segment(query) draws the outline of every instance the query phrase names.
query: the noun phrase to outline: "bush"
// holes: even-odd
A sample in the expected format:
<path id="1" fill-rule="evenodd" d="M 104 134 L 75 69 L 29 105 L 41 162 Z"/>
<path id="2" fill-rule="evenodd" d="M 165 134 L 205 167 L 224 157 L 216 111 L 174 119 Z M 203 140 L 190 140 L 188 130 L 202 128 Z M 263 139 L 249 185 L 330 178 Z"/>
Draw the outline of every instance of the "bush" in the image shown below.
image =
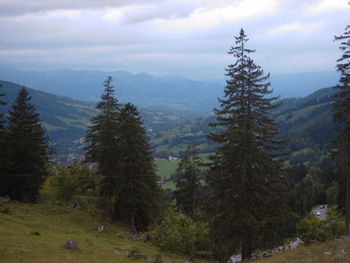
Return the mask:
<path id="1" fill-rule="evenodd" d="M 131 248 L 128 254 L 128 258 L 135 260 L 143 259 L 147 259 L 147 257 L 143 254 L 142 253 L 140 250 L 141 249 L 135 248 Z"/>
<path id="2" fill-rule="evenodd" d="M 176 205 L 176 202 L 172 202 L 167 210 L 161 223 L 154 227 L 150 233 L 151 241 L 154 245 L 165 251 L 170 251 L 180 253 L 187 255 L 207 255 L 211 254 L 210 252 L 209 228 L 206 222 L 196 222 L 179 211 Z"/>
<path id="3" fill-rule="evenodd" d="M 342 235 L 344 228 L 344 224 L 341 215 L 334 209 L 332 208 L 328 210 L 327 215 L 328 215 L 326 220 L 320 220 L 312 215 L 312 217 L 303 219 L 297 226 L 297 233 L 306 244 L 315 241 L 320 241 L 322 242 L 332 237 Z"/>
<path id="4" fill-rule="evenodd" d="M 69 168 L 62 164 L 56 166 L 50 169 L 50 175 L 45 181 L 41 192 L 41 196 L 47 199 L 55 199 L 64 201 L 68 201 L 72 199 L 76 194 L 89 194 L 94 193 L 95 184 L 93 178 L 93 177 L 87 167 L 78 163 L 77 161 L 74 161 Z"/>

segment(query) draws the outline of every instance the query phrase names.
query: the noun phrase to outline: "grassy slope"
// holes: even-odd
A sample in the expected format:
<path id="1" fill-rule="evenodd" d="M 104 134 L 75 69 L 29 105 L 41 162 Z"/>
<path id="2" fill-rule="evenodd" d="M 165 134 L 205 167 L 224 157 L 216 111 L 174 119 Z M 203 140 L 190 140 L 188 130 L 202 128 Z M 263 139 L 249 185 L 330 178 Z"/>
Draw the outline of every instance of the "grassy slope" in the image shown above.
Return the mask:
<path id="1" fill-rule="evenodd" d="M 120 225 L 106 223 L 82 210 L 67 208 L 66 206 L 50 205 L 35 205 L 16 203 L 11 203 L 4 206 L 11 210 L 10 214 L 0 213 L 0 262 L 3 263 L 29 263 L 33 262 L 38 263 L 77 263 L 81 262 L 88 263 L 106 263 L 111 262 L 115 263 L 142 262 L 153 262 L 156 255 L 163 254 L 163 263 L 184 263 L 185 257 L 167 253 L 162 253 L 156 248 L 146 243 L 139 241 L 132 241 L 128 236 L 126 229 Z M 137 247 L 149 259 L 134 261 L 128 258 L 123 251 L 128 250 L 133 247 Z M 68 239 L 74 240 L 78 242 L 80 250 L 76 251 L 68 250 L 64 247 L 64 242 Z M 95 230 L 100 224 L 104 224 L 106 228 L 106 232 L 100 233 Z M 35 231 L 41 235 L 34 235 Z M 204 263 L 210 261 L 197 261 Z"/>
<path id="2" fill-rule="evenodd" d="M 156 248 L 146 243 L 129 239 L 126 229 L 120 225 L 106 223 L 82 210 L 73 209 L 57 205 L 35 205 L 16 203 L 11 203 L 3 206 L 10 209 L 11 214 L 0 213 L 0 263 L 7 263 L 76 263 L 107 263 L 154 262 L 155 255 L 163 254 L 163 263 L 185 263 L 185 257 L 168 253 L 162 253 Z M 286 252 L 267 258 L 251 261 L 259 263 L 278 263 L 282 262 L 297 263 L 341 263 L 350 262 L 350 236 L 323 243 L 318 243 L 307 246 L 303 246 L 295 250 Z M 147 256 L 147 260 L 132 260 L 127 257 L 124 251 L 128 250 L 133 247 L 137 247 Z M 74 251 L 65 249 L 63 243 L 68 239 L 77 240 L 80 250 Z M 101 224 L 105 224 L 106 232 L 100 233 L 95 230 Z M 207 263 L 211 261 L 196 260 L 197 263 Z M 35 231 L 41 235 L 34 235 Z"/>
<path id="3" fill-rule="evenodd" d="M 251 261 L 258 263 L 279 263 L 283 262 L 294 263 L 341 263 L 350 262 L 350 237 L 345 237 L 322 243 L 315 243 L 311 245 L 306 246 L 302 246 L 294 250 L 286 252 L 267 258 Z"/>

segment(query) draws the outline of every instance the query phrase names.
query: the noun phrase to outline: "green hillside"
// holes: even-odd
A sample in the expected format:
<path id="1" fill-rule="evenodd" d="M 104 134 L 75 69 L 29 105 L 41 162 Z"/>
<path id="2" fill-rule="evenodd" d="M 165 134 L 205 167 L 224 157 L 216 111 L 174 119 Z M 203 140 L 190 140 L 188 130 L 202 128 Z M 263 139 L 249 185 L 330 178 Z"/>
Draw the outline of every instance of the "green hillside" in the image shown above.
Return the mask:
<path id="1" fill-rule="evenodd" d="M 109 263 L 154 262 L 156 255 L 162 255 L 162 263 L 185 263 L 185 256 L 165 253 L 143 241 L 134 241 L 130 238 L 128 229 L 119 223 L 111 223 L 103 220 L 86 207 L 82 209 L 73 209 L 65 205 L 55 204 L 26 204 L 10 202 L 0 206 L 0 262 L 5 263 L 80 263 Z M 316 243 L 306 246 L 302 246 L 294 250 L 280 253 L 271 257 L 254 260 L 250 262 L 265 263 L 278 263 L 282 262 L 293 263 L 342 263 L 349 262 L 350 252 L 350 238 L 343 237 L 323 243 Z M 126 253 L 137 248 L 147 259 L 132 260 Z M 78 243 L 79 250 L 69 250 L 65 248 L 64 244 L 67 239 L 73 240 Z M 215 261 L 195 259 L 196 263 L 207 263 Z M 98 232 L 97 228 L 101 225 L 105 226 L 105 232 Z"/>
<path id="2" fill-rule="evenodd" d="M 331 105 L 334 100 L 333 95 L 335 91 L 331 88 L 321 89 L 310 95 L 304 98 L 298 99 L 289 99 L 281 100 L 282 105 L 272 113 L 277 123 L 281 138 L 286 141 L 286 147 L 285 151 L 290 152 L 300 151 L 307 147 L 312 147 L 323 150 L 329 146 L 336 133 L 336 125 L 332 119 L 332 109 Z M 161 132 L 153 140 L 156 155 L 160 156 L 173 155 L 181 155 L 188 144 L 198 145 L 202 153 L 207 153 L 215 151 L 215 145 L 206 139 L 206 135 L 214 129 L 207 124 L 215 122 L 215 116 L 202 118 L 187 122 L 172 129 Z"/>
<path id="3" fill-rule="evenodd" d="M 15 203 L 11 202 L 0 206 L 0 262 L 3 263 L 56 263 L 98 263 L 109 263 L 154 262 L 156 255 L 162 255 L 163 263 L 182 263 L 186 261 L 184 256 L 161 252 L 160 250 L 143 241 L 133 241 L 130 237 L 128 229 L 123 225 L 116 223 L 110 223 L 100 219 L 94 211 L 87 208 L 79 209 L 74 209 L 64 205 L 42 204 L 29 204 Z M 136 247 L 147 259 L 143 259 L 133 260 L 127 256 L 128 251 L 134 250 Z M 66 240 L 75 240 L 78 244 L 79 250 L 68 250 L 64 245 Z M 98 232 L 97 229 L 101 225 L 105 226 L 105 232 Z M 208 263 L 210 261 L 200 260 L 196 260 L 196 262 Z"/>
<path id="4" fill-rule="evenodd" d="M 59 161 L 67 161 L 68 154 L 81 154 L 83 145 L 77 139 L 84 137 L 86 128 L 92 116 L 96 114 L 94 103 L 83 102 L 28 88 L 32 97 L 32 101 L 40 115 L 41 119 L 50 139 L 51 145 L 55 152 L 54 157 Z M 163 130 L 172 128 L 190 119 L 200 116 L 200 114 L 178 111 L 158 111 L 146 109 L 141 109 L 142 118 L 147 129 L 150 134 L 156 134 Z M 4 98 L 7 103 L 6 107 L 1 107 L 1 110 L 7 112 L 17 95 L 22 86 L 14 83 L 4 81 L 0 81 L 1 91 L 7 95 Z"/>

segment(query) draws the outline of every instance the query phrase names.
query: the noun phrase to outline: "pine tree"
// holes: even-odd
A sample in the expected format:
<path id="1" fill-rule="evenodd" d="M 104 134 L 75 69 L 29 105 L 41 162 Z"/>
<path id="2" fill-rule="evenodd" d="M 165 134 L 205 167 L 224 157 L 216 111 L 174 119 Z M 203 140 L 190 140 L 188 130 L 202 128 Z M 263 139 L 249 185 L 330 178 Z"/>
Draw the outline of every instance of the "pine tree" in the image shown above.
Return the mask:
<path id="1" fill-rule="evenodd" d="M 50 153 L 48 146 L 48 139 L 43 128 L 42 128 L 39 116 L 31 102 L 31 98 L 26 88 L 22 87 L 9 113 L 9 120 L 8 130 L 5 136 L 5 142 L 4 144 L 6 153 L 2 170 L 3 175 L 5 179 L 1 194 L 0 195 L 7 195 L 16 200 L 27 202 L 35 202 L 39 189 L 45 175 Z"/>
<path id="2" fill-rule="evenodd" d="M 146 134 L 146 132 L 136 107 L 129 102 L 121 108 L 118 128 L 119 132 L 118 141 L 120 148 L 120 160 L 122 173 L 116 197 L 116 210 L 119 217 L 125 220 L 129 223 L 133 231 L 145 230 L 157 213 L 160 193 L 160 189 L 157 183 L 157 178 L 155 172 L 155 165 L 151 153 L 149 139 Z"/>
<path id="3" fill-rule="evenodd" d="M 185 214 L 193 218 L 195 215 L 199 193 L 200 183 L 200 179 L 199 177 L 201 169 L 202 161 L 198 154 L 198 149 L 194 146 L 189 146 L 186 151 L 184 157 L 180 161 L 178 165 L 177 172 L 177 178 L 175 181 L 176 190 L 174 192 L 174 196 L 177 201 L 177 204 L 184 210 Z"/>
<path id="4" fill-rule="evenodd" d="M 6 157 L 6 152 L 4 142 L 6 141 L 4 140 L 6 129 L 5 131 L 4 122 L 4 114 L 0 112 L 0 155 L 0 194 L 5 191 L 6 179 L 6 176 L 5 178 L 2 169 L 3 171 L 4 160 L 5 155 Z M 2 106 L 6 104 L 5 102 L 0 99 L 0 106 Z M 0 93 L 0 98 L 4 96 L 5 94 Z M 2 86 L 3 85 L 0 85 L 0 89 Z"/>
<path id="5" fill-rule="evenodd" d="M 219 144 L 218 153 L 212 157 L 212 165 L 207 180 L 213 194 L 213 232 L 218 251 L 216 253 L 226 256 L 232 255 L 240 248 L 243 260 L 249 259 L 254 249 L 274 246 L 281 238 L 288 213 L 285 177 L 283 173 L 282 162 L 275 159 L 277 151 L 280 147 L 280 142 L 274 139 L 277 134 L 274 122 L 269 116 L 270 111 L 278 105 L 273 103 L 277 98 L 269 96 L 272 91 L 268 89 L 270 85 L 268 81 L 269 75 L 265 75 L 261 67 L 256 65 L 249 54 L 256 51 L 246 48 L 247 36 L 242 28 L 239 35 L 235 40 L 235 45 L 228 53 L 234 57 L 234 63 L 228 66 L 226 75 L 228 79 L 224 92 L 224 98 L 219 100 L 220 108 L 214 110 L 217 121 L 210 125 L 221 128 L 220 132 L 209 134 L 208 138 Z"/>
<path id="6" fill-rule="evenodd" d="M 118 142 L 118 122 L 120 107 L 117 99 L 114 95 L 114 88 L 112 85 L 112 78 L 108 77 L 104 84 L 104 92 L 101 97 L 101 101 L 97 104 L 96 108 L 99 112 L 98 116 L 93 117 L 89 126 L 85 140 L 87 145 L 85 149 L 87 162 L 96 163 L 98 168 L 98 173 L 101 179 L 99 185 L 99 194 L 102 198 L 102 201 L 107 217 L 112 218 L 114 214 L 114 207 L 113 202 L 118 181 L 118 177 L 121 173 L 121 168 L 118 161 L 120 157 Z"/>
<path id="7" fill-rule="evenodd" d="M 336 138 L 336 144 L 340 154 L 344 155 L 347 161 L 347 165 L 350 170 L 350 25 L 347 25 L 343 34 L 335 37 L 335 41 L 341 41 L 341 45 L 340 48 L 343 52 L 342 57 L 337 60 L 337 71 L 340 72 L 340 77 L 339 84 L 335 88 L 340 91 L 336 95 L 337 101 L 333 104 L 334 108 L 334 120 L 342 124 L 343 128 L 339 132 Z M 345 220 L 345 234 L 349 235 L 350 211 L 350 175 L 349 172 L 346 176 Z"/>
<path id="8" fill-rule="evenodd" d="M 3 135 L 4 129 L 4 114 L 0 112 L 0 139 Z M 0 106 L 6 105 L 6 103 L 5 102 L 1 100 L 1 96 L 2 97 L 6 95 L 2 93 L 0 93 Z M 0 85 L 0 89 L 2 86 L 3 85 Z"/>

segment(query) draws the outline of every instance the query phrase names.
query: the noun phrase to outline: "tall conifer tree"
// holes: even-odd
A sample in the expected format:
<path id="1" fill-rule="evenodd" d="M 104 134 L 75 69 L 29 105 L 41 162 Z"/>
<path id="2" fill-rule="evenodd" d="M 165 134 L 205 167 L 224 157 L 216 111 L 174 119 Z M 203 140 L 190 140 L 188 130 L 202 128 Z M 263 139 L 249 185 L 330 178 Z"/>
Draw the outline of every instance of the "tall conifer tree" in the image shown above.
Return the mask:
<path id="1" fill-rule="evenodd" d="M 104 92 L 101 97 L 101 100 L 96 107 L 99 112 L 97 116 L 93 117 L 89 126 L 85 140 L 87 145 L 85 149 L 88 162 L 92 162 L 97 164 L 98 173 L 101 177 L 101 180 L 99 184 L 99 193 L 102 198 L 103 205 L 107 216 L 111 219 L 114 215 L 114 206 L 113 202 L 118 181 L 118 177 L 120 174 L 121 168 L 118 161 L 120 154 L 118 143 L 118 122 L 120 107 L 117 99 L 114 94 L 114 88 L 112 85 L 112 78 L 108 77 L 104 84 Z"/>
<path id="2" fill-rule="evenodd" d="M 249 259 L 254 249 L 274 246 L 281 238 L 285 221 L 289 210 L 287 206 L 286 185 L 281 162 L 275 159 L 273 152 L 279 149 L 280 143 L 274 139 L 277 134 L 273 120 L 269 116 L 270 111 L 277 106 L 272 104 L 276 98 L 269 96 L 271 92 L 268 81 L 269 75 L 265 75 L 261 67 L 256 65 L 249 55 L 255 51 L 246 47 L 247 37 L 243 29 L 241 29 L 239 36 L 235 37 L 235 45 L 228 53 L 234 57 L 234 63 L 228 66 L 227 73 L 228 80 L 224 92 L 224 99 L 219 99 L 220 108 L 214 110 L 218 122 L 211 124 L 222 128 L 219 132 L 211 134 L 207 137 L 219 144 L 218 153 L 212 157 L 213 164 L 208 175 L 208 183 L 213 193 L 213 231 L 217 247 L 217 254 L 228 256 L 241 251 L 243 260 Z"/>
<path id="3" fill-rule="evenodd" d="M 337 146 L 340 153 L 346 156 L 346 165 L 350 171 L 350 25 L 347 25 L 343 34 L 335 37 L 335 41 L 341 41 L 340 49 L 343 51 L 343 55 L 337 61 L 337 71 L 340 72 L 340 77 L 339 84 L 335 88 L 340 91 L 336 95 L 337 101 L 333 104 L 334 108 L 334 120 L 338 122 L 343 124 L 343 128 L 339 132 L 336 141 Z M 349 235 L 350 211 L 350 175 L 349 172 L 346 176 L 345 220 L 345 234 Z"/>
<path id="4" fill-rule="evenodd" d="M 119 216 L 127 221 L 131 226 L 134 231 L 145 230 L 158 211 L 158 206 L 160 194 L 160 189 L 157 183 L 157 179 L 155 171 L 155 165 L 151 153 L 149 140 L 142 122 L 136 107 L 129 102 L 121 108 L 119 119 L 119 125 L 118 130 L 119 132 L 118 141 L 120 148 L 120 153 L 121 175 L 116 198 L 116 210 Z"/>
<path id="5" fill-rule="evenodd" d="M 1 113 L 0 111 L 0 139 L 1 137 L 3 134 L 2 134 L 4 130 L 4 113 Z M 1 100 L 1 96 L 2 97 L 6 95 L 0 92 L 0 106 L 6 105 L 6 103 L 5 102 Z M 0 85 L 0 88 L 2 88 L 2 85 Z"/>
<path id="6" fill-rule="evenodd" d="M 194 146 L 189 146 L 186 151 L 184 157 L 180 161 L 177 170 L 177 179 L 175 180 L 175 184 L 176 188 L 174 192 L 174 196 L 177 201 L 177 203 L 184 211 L 187 215 L 193 218 L 195 215 L 199 193 L 200 183 L 200 178 L 199 178 L 202 161 L 198 154 L 198 149 Z"/>
<path id="7" fill-rule="evenodd" d="M 4 178 L 1 195 L 7 195 L 16 200 L 28 202 L 35 202 L 41 184 L 46 173 L 46 169 L 50 153 L 48 146 L 48 139 L 43 128 L 42 128 L 39 116 L 31 102 L 31 98 L 26 88 L 22 87 L 9 113 L 9 123 L 4 142 L 6 153 L 2 170 Z"/>
<path id="8" fill-rule="evenodd" d="M 3 172 L 4 158 L 6 155 L 6 151 L 4 143 L 5 142 L 4 138 L 5 136 L 4 117 L 4 113 L 1 113 L 0 111 L 0 194 L 5 191 L 6 179 L 4 176 Z M 6 104 L 5 102 L 1 100 L 1 96 L 2 97 L 6 95 L 0 92 L 0 103 L 0 107 L 5 105 Z M 2 87 L 2 85 L 0 85 L 0 90 Z"/>

